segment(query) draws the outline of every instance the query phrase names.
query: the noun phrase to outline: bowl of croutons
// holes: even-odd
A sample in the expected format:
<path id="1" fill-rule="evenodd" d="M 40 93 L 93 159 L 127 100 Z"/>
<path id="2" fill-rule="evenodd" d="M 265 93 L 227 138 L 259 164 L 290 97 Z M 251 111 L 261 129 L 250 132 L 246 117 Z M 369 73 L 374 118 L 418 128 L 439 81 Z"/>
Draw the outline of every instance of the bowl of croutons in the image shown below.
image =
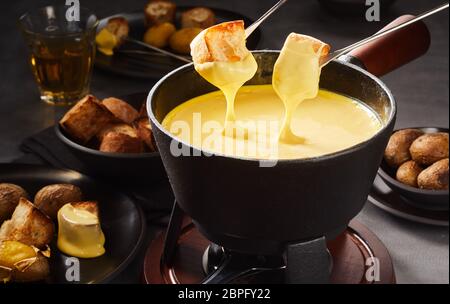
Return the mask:
<path id="1" fill-rule="evenodd" d="M 85 166 L 87 174 L 118 180 L 130 181 L 132 177 L 134 182 L 141 181 L 145 182 L 159 180 L 166 177 L 165 171 L 156 145 L 144 102 L 147 94 L 134 94 L 119 98 L 111 97 L 100 100 L 92 95 L 87 95 L 66 113 L 55 127 L 56 135 Z"/>
<path id="2" fill-rule="evenodd" d="M 449 130 L 444 128 L 408 128 L 395 131 L 391 137 L 388 144 L 378 173 L 384 182 L 393 190 L 397 192 L 406 199 L 405 201 L 418 207 L 434 210 L 449 210 L 448 194 L 449 180 Z"/>

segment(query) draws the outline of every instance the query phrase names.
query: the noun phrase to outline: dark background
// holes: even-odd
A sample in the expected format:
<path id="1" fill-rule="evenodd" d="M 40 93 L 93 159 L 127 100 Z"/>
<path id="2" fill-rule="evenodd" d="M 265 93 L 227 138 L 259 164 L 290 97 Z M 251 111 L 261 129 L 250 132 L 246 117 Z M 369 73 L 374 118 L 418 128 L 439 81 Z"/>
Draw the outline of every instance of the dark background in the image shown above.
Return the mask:
<path id="1" fill-rule="evenodd" d="M 1 39 L 0 58 L 0 162 L 9 162 L 21 156 L 19 145 L 25 138 L 45 128 L 54 124 L 54 108 L 44 104 L 39 100 L 39 94 L 27 62 L 27 48 L 18 30 L 16 21 L 24 12 L 49 4 L 65 4 L 63 0 L 56 1 L 46 0 L 1 0 L 0 5 L 0 35 Z M 449 52 L 448 37 L 449 33 L 448 10 L 427 20 L 432 37 L 431 49 L 425 56 L 384 77 L 383 81 L 388 85 L 396 97 L 399 105 L 397 127 L 420 126 L 430 126 L 449 127 L 449 65 L 448 56 Z M 386 245 L 393 257 L 399 283 L 449 283 L 448 271 L 448 228 L 438 228 L 408 222 L 391 216 L 368 204 L 358 218 L 376 233 Z M 322 10 L 316 0 L 290 0 L 288 4 L 262 26 L 263 36 L 258 49 L 280 49 L 287 34 L 292 31 L 312 35 L 332 45 L 334 49 L 347 45 L 373 33 L 401 14 L 418 14 L 444 2 L 443 0 L 398 0 L 387 13 L 382 14 L 380 22 L 368 22 L 331 14 Z M 111 75 L 95 69 L 91 87 L 92 92 L 99 97 L 116 96 L 137 92 L 149 91 L 154 82 Z M 274 0 L 178 0 L 178 4 L 218 7 L 234 10 L 255 19 L 274 3 Z M 104 0 L 80 0 L 81 4 L 91 9 L 101 18 L 117 13 L 143 9 L 146 0 L 124 0 L 120 1 Z M 135 282 L 136 278 L 129 271 L 117 282 Z M 139 267 L 139 261 L 131 267 Z"/>

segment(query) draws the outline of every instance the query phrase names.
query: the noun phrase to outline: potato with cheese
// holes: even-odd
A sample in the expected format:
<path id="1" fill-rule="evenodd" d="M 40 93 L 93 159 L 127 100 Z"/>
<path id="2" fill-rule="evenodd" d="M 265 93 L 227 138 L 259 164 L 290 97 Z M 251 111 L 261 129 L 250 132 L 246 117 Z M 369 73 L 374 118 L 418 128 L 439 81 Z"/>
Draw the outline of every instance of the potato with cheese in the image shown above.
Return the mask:
<path id="1" fill-rule="evenodd" d="M 17 282 L 30 282 L 43 280 L 49 275 L 49 266 L 48 259 L 37 249 L 17 241 L 8 241 L 0 241 L 0 279 L 4 282 L 12 281 Z"/>

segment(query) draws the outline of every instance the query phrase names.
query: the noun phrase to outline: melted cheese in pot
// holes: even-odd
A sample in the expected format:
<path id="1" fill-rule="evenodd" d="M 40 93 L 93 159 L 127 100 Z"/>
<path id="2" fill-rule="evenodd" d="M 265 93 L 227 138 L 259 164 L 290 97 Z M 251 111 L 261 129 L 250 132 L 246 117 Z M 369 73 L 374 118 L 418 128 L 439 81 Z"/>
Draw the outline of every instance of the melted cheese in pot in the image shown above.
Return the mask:
<path id="1" fill-rule="evenodd" d="M 236 120 L 234 105 L 236 95 L 239 89 L 249 80 L 254 76 L 258 68 L 257 63 L 250 51 L 249 53 L 244 59 L 244 60 L 232 62 L 208 62 L 200 64 L 195 64 L 195 69 L 202 77 L 222 91 L 226 99 L 227 105 L 225 119 L 225 124 L 234 124 Z"/>
<path id="2" fill-rule="evenodd" d="M 100 226 L 99 218 L 94 214 L 86 210 L 80 209 L 75 207 L 70 204 L 65 204 L 58 212 L 58 236 L 57 247 L 63 252 L 71 256 L 82 258 L 93 258 L 103 255 L 105 252 L 104 246 L 105 238 Z"/>
<path id="3" fill-rule="evenodd" d="M 346 149 L 370 138 L 381 128 L 381 123 L 376 114 L 358 101 L 330 92 L 318 90 L 321 71 L 319 59 L 329 51 L 328 45 L 312 37 L 293 33 L 289 35 L 274 67 L 272 85 L 241 87 L 254 76 L 257 70 L 257 63 L 250 51 L 241 61 L 196 63 L 195 68 L 199 74 L 223 92 L 216 92 L 197 97 L 182 104 L 170 112 L 163 121 L 163 126 L 179 139 L 204 151 L 222 155 L 259 159 L 296 159 L 320 156 Z M 215 40 L 218 46 L 223 41 L 225 50 L 231 37 Z M 194 44 L 194 50 L 202 50 L 201 44 Z"/>
<path id="4" fill-rule="evenodd" d="M 285 106 L 271 85 L 260 86 L 244 86 L 237 95 L 235 106 L 236 121 L 247 129 L 249 136 L 240 136 L 230 137 L 221 132 L 226 111 L 227 105 L 222 93 L 218 91 L 194 98 L 178 106 L 167 115 L 162 123 L 163 127 L 184 142 L 206 151 L 222 155 L 258 159 L 297 159 L 321 156 L 349 148 L 372 137 L 381 127 L 381 123 L 378 117 L 371 109 L 359 102 L 350 98 L 327 91 L 320 90 L 315 98 L 305 100 L 294 109 L 291 118 L 291 127 L 293 132 L 303 138 L 303 142 L 290 142 L 277 140 L 285 117 Z"/>

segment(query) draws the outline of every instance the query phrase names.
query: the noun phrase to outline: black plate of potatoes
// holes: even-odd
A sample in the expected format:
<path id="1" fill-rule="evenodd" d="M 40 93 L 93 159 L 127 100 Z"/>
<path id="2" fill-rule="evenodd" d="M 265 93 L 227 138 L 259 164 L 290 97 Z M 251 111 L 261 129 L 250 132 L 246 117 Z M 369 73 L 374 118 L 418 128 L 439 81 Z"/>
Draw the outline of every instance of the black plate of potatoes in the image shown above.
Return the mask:
<path id="1" fill-rule="evenodd" d="M 382 180 L 393 190 L 405 198 L 405 202 L 419 208 L 431 210 L 449 210 L 448 192 L 449 176 L 449 130 L 445 128 L 410 128 L 398 130 L 394 132 L 390 140 L 386 149 L 385 154 L 378 173 Z"/>
<path id="2" fill-rule="evenodd" d="M 129 42 L 125 42 L 115 51 L 113 56 L 108 56 L 97 50 L 95 61 L 96 67 L 106 71 L 121 75 L 146 79 L 159 79 L 169 72 L 187 63 L 166 56 L 141 47 Z M 190 36 L 194 35 L 190 29 L 184 37 L 182 30 L 187 28 L 192 29 L 199 29 L 223 22 L 237 20 L 244 20 L 246 27 L 253 23 L 253 20 L 239 13 L 224 9 L 212 8 L 207 6 L 203 7 L 185 6 L 177 6 L 169 22 L 173 25 L 171 30 L 180 38 L 164 43 L 156 42 L 154 45 L 190 59 L 189 50 Z M 143 9 L 135 12 L 119 14 L 102 19 L 99 25 L 99 29 L 103 28 L 109 19 L 119 17 L 123 17 L 128 21 L 129 27 L 129 37 L 143 42 L 145 34 L 152 25 Z M 204 10 L 211 15 L 204 24 L 197 25 L 185 20 L 184 16 L 190 13 L 194 9 L 199 9 Z M 247 42 L 247 47 L 251 50 L 255 50 L 261 38 L 261 32 L 258 28 L 249 38 Z"/>
<path id="3" fill-rule="evenodd" d="M 10 271 L 9 282 L 13 283 L 34 282 L 65 284 L 90 283 L 104 283 L 110 281 L 126 267 L 132 260 L 143 242 L 146 226 L 142 211 L 129 197 L 108 186 L 100 184 L 78 172 L 34 165 L 16 164 L 0 164 L 0 278 L 4 278 L 9 274 L 1 271 L 8 266 Z M 57 240 L 60 229 L 56 215 L 62 206 L 67 204 L 76 205 L 94 206 L 104 238 L 104 254 L 96 257 L 74 259 L 60 250 Z M 26 268 L 18 268 L 27 259 L 15 263 L 14 267 L 7 265 L 20 257 L 26 257 L 32 245 L 40 257 Z M 86 230 L 79 230 L 78 234 L 70 234 L 75 241 L 79 235 L 87 235 Z M 73 241 L 84 246 L 85 242 Z M 47 248 L 51 249 L 48 257 Z M 78 229 L 76 225 L 71 228 Z"/>

